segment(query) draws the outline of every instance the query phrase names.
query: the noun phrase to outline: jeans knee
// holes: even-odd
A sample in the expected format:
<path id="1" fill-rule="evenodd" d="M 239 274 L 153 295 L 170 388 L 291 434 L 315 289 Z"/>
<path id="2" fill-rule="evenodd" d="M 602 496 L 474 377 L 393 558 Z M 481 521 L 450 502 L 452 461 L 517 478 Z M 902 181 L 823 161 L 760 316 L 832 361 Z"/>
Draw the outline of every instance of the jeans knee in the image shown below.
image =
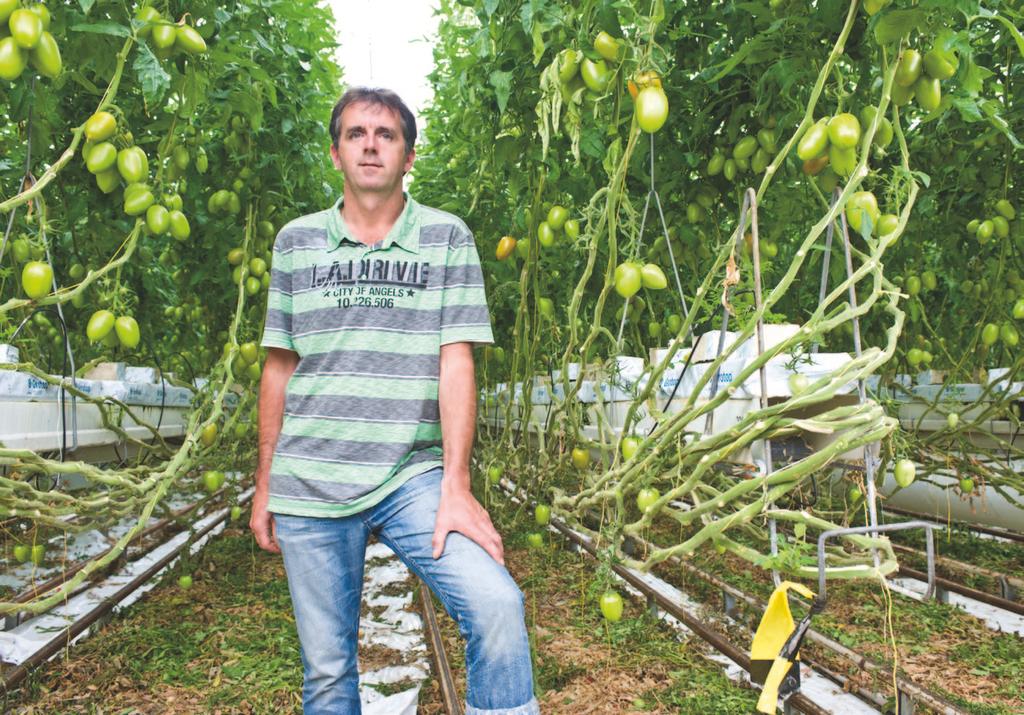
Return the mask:
<path id="1" fill-rule="evenodd" d="M 486 654 L 495 658 L 516 655 L 526 644 L 524 597 L 519 588 L 510 579 L 508 584 L 489 592 L 472 606 L 466 622 L 466 635 L 468 642 L 476 641 Z"/>

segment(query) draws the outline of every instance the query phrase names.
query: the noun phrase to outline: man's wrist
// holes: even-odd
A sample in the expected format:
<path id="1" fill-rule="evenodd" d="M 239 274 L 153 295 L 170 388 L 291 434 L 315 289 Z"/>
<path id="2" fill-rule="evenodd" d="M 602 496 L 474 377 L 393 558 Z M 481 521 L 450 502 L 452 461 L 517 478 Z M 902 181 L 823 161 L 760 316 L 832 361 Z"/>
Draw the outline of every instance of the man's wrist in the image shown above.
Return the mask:
<path id="1" fill-rule="evenodd" d="M 468 467 L 457 467 L 455 468 L 443 467 L 442 490 L 450 492 L 457 491 L 470 491 L 470 475 Z"/>

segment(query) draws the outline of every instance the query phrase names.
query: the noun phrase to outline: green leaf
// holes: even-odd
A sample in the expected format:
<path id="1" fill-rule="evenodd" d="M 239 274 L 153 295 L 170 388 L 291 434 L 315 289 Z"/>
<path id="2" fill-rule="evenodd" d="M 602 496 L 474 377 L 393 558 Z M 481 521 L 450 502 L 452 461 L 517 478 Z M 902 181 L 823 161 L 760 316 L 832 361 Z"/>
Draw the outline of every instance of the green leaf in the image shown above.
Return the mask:
<path id="1" fill-rule="evenodd" d="M 917 27 L 925 19 L 925 13 L 920 10 L 912 9 L 910 10 L 893 10 L 882 15 L 875 26 L 875 37 L 877 42 L 882 45 L 896 42 L 906 34 Z"/>
<path id="2" fill-rule="evenodd" d="M 953 99 L 953 105 L 958 111 L 961 117 L 966 122 L 971 123 L 985 120 L 985 118 L 977 104 L 973 99 L 958 97 Z"/>
<path id="3" fill-rule="evenodd" d="M 533 63 L 536 67 L 541 60 L 546 48 L 543 38 L 543 28 L 540 22 L 534 22 L 531 32 L 531 37 L 533 44 Z"/>
<path id="4" fill-rule="evenodd" d="M 146 43 L 139 43 L 137 55 L 133 64 L 133 68 L 137 75 L 146 101 L 150 105 L 158 103 L 170 87 L 170 76 L 163 68 Z"/>
<path id="5" fill-rule="evenodd" d="M 76 24 L 69 29 L 75 31 L 110 35 L 124 37 L 131 37 L 132 33 L 130 29 L 122 25 L 111 22 L 96 22 L 98 23 Z"/>
<path id="6" fill-rule="evenodd" d="M 510 96 L 511 90 L 512 73 L 495 70 L 491 73 L 489 78 L 490 84 L 494 87 L 498 103 L 500 113 L 504 113 Z"/>
<path id="7" fill-rule="evenodd" d="M 95 0 L 79 0 L 79 4 L 84 14 L 88 15 L 88 14 L 95 3 Z"/>

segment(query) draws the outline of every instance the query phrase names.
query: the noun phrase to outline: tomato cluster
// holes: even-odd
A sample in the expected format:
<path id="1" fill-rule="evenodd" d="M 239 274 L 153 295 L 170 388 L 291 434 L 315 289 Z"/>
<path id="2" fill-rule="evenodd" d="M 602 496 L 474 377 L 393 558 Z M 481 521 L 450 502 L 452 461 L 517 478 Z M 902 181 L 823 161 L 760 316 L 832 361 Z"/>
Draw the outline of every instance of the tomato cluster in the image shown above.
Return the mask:
<path id="1" fill-rule="evenodd" d="M 29 64 L 43 77 L 54 79 L 61 73 L 63 62 L 57 41 L 50 32 L 51 15 L 46 5 L 40 2 L 30 3 L 23 7 L 19 0 L 0 0 L 0 78 L 13 82 L 21 76 Z"/>

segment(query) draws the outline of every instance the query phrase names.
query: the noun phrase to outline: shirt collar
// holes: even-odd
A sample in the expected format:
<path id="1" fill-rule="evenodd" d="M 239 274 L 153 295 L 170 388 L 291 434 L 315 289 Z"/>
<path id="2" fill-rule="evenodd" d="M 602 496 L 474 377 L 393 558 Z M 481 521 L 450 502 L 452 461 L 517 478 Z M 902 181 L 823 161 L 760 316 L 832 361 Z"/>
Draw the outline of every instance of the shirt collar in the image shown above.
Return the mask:
<path id="1" fill-rule="evenodd" d="M 415 253 L 419 253 L 419 239 L 420 217 L 419 205 L 407 192 L 403 192 L 405 206 L 392 227 L 382 241 L 374 245 L 373 249 L 387 249 L 394 243 L 406 250 Z M 339 247 L 344 241 L 360 246 L 367 246 L 356 239 L 347 226 L 341 214 L 344 198 L 342 194 L 334 203 L 329 213 L 327 227 L 329 246 L 328 250 L 333 250 Z"/>

